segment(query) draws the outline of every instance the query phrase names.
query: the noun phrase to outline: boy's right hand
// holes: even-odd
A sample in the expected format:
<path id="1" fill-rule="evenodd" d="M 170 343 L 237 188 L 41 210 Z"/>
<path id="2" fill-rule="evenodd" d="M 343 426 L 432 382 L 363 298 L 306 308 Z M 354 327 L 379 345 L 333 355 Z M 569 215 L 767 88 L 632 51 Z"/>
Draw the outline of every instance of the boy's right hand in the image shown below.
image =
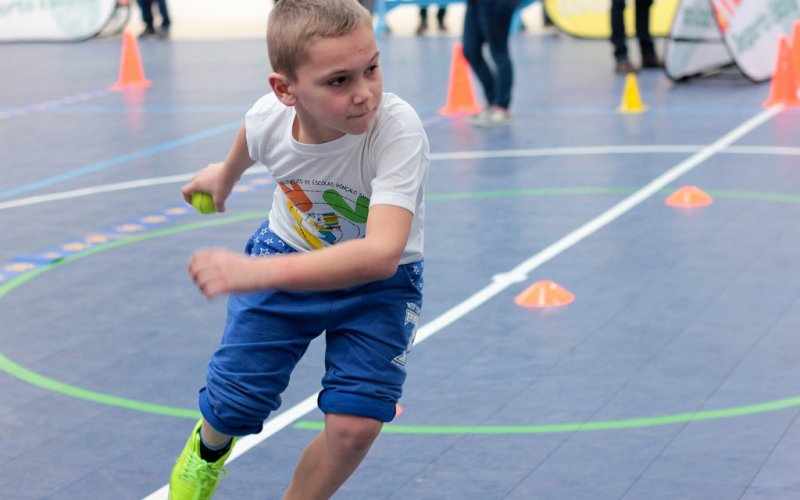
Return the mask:
<path id="1" fill-rule="evenodd" d="M 225 212 L 225 202 L 233 187 L 233 183 L 229 183 L 225 175 L 223 168 L 224 163 L 220 162 L 210 164 L 195 174 L 191 181 L 183 186 L 180 190 L 185 201 L 190 204 L 192 203 L 192 194 L 196 192 L 204 192 L 210 194 L 214 201 L 215 208 L 217 212 Z"/>

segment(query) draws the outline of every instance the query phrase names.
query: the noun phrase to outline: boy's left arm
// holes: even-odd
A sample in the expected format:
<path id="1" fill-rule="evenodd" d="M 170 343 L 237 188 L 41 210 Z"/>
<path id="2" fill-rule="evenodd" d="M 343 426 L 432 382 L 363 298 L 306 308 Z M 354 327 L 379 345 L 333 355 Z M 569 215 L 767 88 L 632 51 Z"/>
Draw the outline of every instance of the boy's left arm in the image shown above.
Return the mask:
<path id="1" fill-rule="evenodd" d="M 270 289 L 317 291 L 336 289 L 391 277 L 396 271 L 408 240 L 413 218 L 412 212 L 398 206 L 379 204 L 370 207 L 365 238 L 350 240 L 315 251 L 274 255 L 263 257 L 250 257 L 226 250 L 215 249 L 197 251 L 190 261 L 189 272 L 198 287 L 207 298 L 230 292 L 247 292 Z"/>

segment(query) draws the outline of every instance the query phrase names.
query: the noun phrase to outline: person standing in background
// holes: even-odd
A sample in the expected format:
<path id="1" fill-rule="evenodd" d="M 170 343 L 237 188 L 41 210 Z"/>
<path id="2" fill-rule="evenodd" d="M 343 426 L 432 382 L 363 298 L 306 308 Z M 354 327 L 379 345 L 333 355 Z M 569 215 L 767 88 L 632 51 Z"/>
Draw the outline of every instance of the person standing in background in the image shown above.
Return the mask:
<path id="1" fill-rule="evenodd" d="M 145 29 L 139 36 L 140 38 L 158 35 L 161 38 L 169 37 L 171 22 L 168 11 L 166 0 L 157 0 L 159 12 L 161 19 L 161 23 L 158 31 L 156 31 L 154 24 L 153 12 L 152 12 L 154 0 L 137 0 L 142 15 L 142 19 L 145 25 Z"/>
<path id="2" fill-rule="evenodd" d="M 614 48 L 615 66 L 615 73 L 620 74 L 634 73 L 638 70 L 632 65 L 628 57 L 626 34 L 624 19 L 625 0 L 612 0 L 611 11 L 611 36 L 610 40 Z M 663 64 L 656 55 L 654 43 L 649 29 L 650 17 L 650 9 L 654 0 L 635 0 L 635 27 L 641 53 L 642 63 L 642 68 L 662 68 Z"/>
<path id="3" fill-rule="evenodd" d="M 420 24 L 417 30 L 417 34 L 422 34 L 428 30 L 428 9 L 429 5 L 420 6 Z M 447 8 L 447 4 L 439 4 L 437 8 L 437 26 L 440 31 L 446 31 L 446 27 L 444 23 L 444 19 L 446 15 Z"/>
<path id="4" fill-rule="evenodd" d="M 464 55 L 482 86 L 487 103 L 482 111 L 468 118 L 468 122 L 477 126 L 493 126 L 505 124 L 510 120 L 510 105 L 513 81 L 513 67 L 508 44 L 513 15 L 521 0 L 467 0 L 463 34 L 463 47 Z M 495 68 L 489 65 L 483 54 L 483 46 L 487 44 Z"/>

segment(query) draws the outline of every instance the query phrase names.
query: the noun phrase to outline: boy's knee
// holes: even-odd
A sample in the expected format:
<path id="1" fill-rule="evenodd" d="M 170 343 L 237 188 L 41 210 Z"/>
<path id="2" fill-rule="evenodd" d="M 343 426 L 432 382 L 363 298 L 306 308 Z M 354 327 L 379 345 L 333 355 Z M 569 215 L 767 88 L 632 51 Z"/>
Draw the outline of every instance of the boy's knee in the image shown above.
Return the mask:
<path id="1" fill-rule="evenodd" d="M 374 441 L 380 433 L 383 423 L 374 419 L 349 415 L 337 414 L 327 414 L 325 421 L 325 431 L 329 439 L 334 441 L 338 446 L 349 451 L 358 452 L 369 449 Z"/>

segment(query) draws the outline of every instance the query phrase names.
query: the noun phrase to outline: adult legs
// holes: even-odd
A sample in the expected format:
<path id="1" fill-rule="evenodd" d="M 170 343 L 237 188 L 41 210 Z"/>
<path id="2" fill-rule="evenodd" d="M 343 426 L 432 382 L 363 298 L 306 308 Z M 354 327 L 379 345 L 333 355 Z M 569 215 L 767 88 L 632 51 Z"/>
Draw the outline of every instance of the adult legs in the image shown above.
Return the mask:
<path id="1" fill-rule="evenodd" d="M 446 15 L 447 5 L 445 4 L 439 4 L 437 12 L 437 25 L 440 30 L 444 31 L 446 28 L 444 21 Z"/>
<path id="2" fill-rule="evenodd" d="M 652 0 L 636 0 L 636 5 L 635 20 L 637 37 L 639 42 L 643 64 L 645 66 L 658 62 L 652 37 L 650 33 L 650 12 L 652 4 Z"/>
<path id="3" fill-rule="evenodd" d="M 614 49 L 614 56 L 616 60 L 627 60 L 628 56 L 626 40 L 626 35 L 623 15 L 625 6 L 625 0 L 612 0 L 610 15 L 611 21 L 611 37 L 610 39 Z M 637 12 L 638 15 L 638 7 Z"/>
<path id="4" fill-rule="evenodd" d="M 154 26 L 153 16 L 152 11 L 152 0 L 137 0 L 137 2 L 141 12 L 142 20 L 145 25 L 145 29 L 140 36 L 151 35 L 155 33 Z"/>
<path id="5" fill-rule="evenodd" d="M 162 30 L 169 30 L 171 23 L 167 5 L 167 0 L 158 0 L 158 5 L 159 11 L 162 21 L 160 26 Z"/>
<path id="6" fill-rule="evenodd" d="M 373 419 L 341 414 L 325 414 L 325 429 L 311 442 L 302 455 L 297 465 L 290 485 L 283 500 L 325 500 L 330 498 L 359 465 L 382 429 L 382 422 Z"/>
<path id="7" fill-rule="evenodd" d="M 495 80 L 494 75 L 483 55 L 483 45 L 487 38 L 482 27 L 485 23 L 482 19 L 488 14 L 484 12 L 486 4 L 481 0 L 467 0 L 464 20 L 463 41 L 463 49 L 464 55 L 483 88 L 488 106 L 494 102 Z"/>
<path id="8" fill-rule="evenodd" d="M 417 33 L 420 34 L 426 31 L 428 27 L 427 19 L 428 19 L 428 6 L 419 6 L 420 14 L 420 23 L 417 30 Z"/>
<path id="9" fill-rule="evenodd" d="M 483 32 L 487 34 L 488 47 L 495 66 L 494 92 L 491 104 L 504 109 L 508 109 L 510 104 L 513 81 L 513 65 L 511 60 L 508 41 L 512 19 L 519 0 L 483 0 L 484 9 L 490 14 L 481 18 Z"/>

